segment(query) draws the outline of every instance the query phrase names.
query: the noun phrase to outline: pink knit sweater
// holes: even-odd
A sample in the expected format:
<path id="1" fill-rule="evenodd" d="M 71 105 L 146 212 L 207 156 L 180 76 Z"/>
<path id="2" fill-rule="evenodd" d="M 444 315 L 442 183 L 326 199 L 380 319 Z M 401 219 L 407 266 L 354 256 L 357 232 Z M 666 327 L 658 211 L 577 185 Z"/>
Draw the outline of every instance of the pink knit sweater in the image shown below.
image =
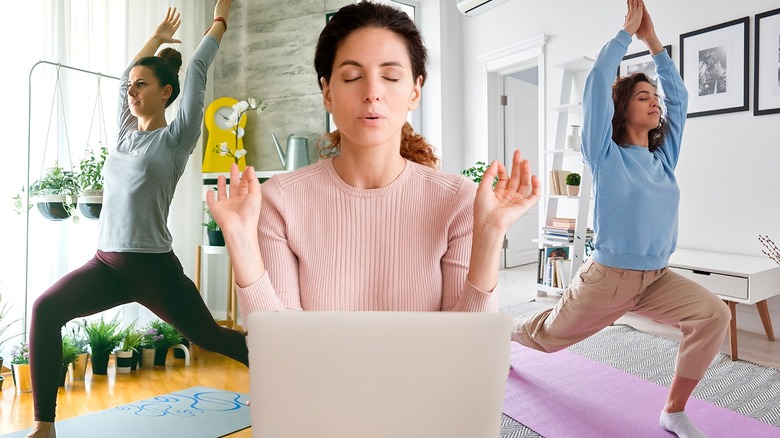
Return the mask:
<path id="1" fill-rule="evenodd" d="M 476 185 L 462 176 L 432 169 L 409 161 L 400 176 L 387 186 L 376 189 L 358 189 L 350 186 L 341 179 L 328 159 L 290 173 L 274 176 L 262 185 L 263 198 L 259 226 L 259 243 L 267 272 L 255 283 L 245 288 L 236 287 L 239 309 L 244 317 L 255 311 L 303 310 L 386 311 L 496 311 L 497 304 L 494 292 L 481 292 L 466 280 L 472 238 L 473 208 Z"/>

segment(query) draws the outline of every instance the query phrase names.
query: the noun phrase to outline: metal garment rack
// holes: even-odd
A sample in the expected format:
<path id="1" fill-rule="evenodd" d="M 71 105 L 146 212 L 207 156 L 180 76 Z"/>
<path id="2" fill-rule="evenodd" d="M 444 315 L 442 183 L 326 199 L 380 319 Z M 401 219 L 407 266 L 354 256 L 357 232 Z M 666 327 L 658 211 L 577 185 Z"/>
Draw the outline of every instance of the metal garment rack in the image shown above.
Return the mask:
<path id="1" fill-rule="evenodd" d="M 38 61 L 31 67 L 28 79 L 28 129 L 27 144 L 27 161 L 26 204 L 24 205 L 26 217 L 25 228 L 25 263 L 24 294 L 23 333 L 23 342 L 27 342 L 28 308 L 28 280 L 30 266 L 29 259 L 29 236 L 30 210 L 29 206 L 30 200 L 29 192 L 31 173 L 31 138 L 32 132 L 31 128 L 32 114 L 32 91 L 33 89 L 32 76 L 36 68 L 40 65 L 48 65 L 55 66 L 58 70 L 63 69 L 70 70 L 98 77 L 98 79 L 105 77 L 111 79 L 120 80 L 119 77 L 104 74 L 58 63 L 47 61 Z"/>

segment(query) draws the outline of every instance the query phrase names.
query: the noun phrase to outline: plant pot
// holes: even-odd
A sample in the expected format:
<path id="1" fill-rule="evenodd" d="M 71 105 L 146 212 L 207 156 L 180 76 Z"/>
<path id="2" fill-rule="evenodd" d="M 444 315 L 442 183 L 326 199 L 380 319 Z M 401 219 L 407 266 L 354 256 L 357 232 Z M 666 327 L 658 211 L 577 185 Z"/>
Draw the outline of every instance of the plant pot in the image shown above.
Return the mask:
<path id="1" fill-rule="evenodd" d="M 78 197 L 78 204 L 79 210 L 83 216 L 89 219 L 98 219 L 102 208 L 102 195 L 96 195 L 86 194 Z"/>
<path id="2" fill-rule="evenodd" d="M 0 391 L 2 391 L 2 389 L 4 381 L 4 377 L 0 375 Z"/>
<path id="3" fill-rule="evenodd" d="M 66 378 L 69 366 L 70 365 L 65 365 L 63 364 L 61 368 L 61 372 L 60 377 L 59 386 L 63 387 L 65 386 Z"/>
<path id="4" fill-rule="evenodd" d="M 579 186 L 576 186 L 566 185 L 567 195 L 570 196 L 577 196 L 579 192 Z"/>
<path id="5" fill-rule="evenodd" d="M 208 229 L 207 233 L 210 246 L 225 246 L 224 236 L 221 230 L 212 231 Z"/>
<path id="6" fill-rule="evenodd" d="M 154 366 L 160 366 L 164 367 L 166 364 L 167 356 L 169 348 L 165 347 L 163 348 L 156 348 L 154 358 Z"/>
<path id="7" fill-rule="evenodd" d="M 12 364 L 12 373 L 17 393 L 24 393 L 32 391 L 30 368 L 30 364 Z"/>
<path id="8" fill-rule="evenodd" d="M 154 368 L 155 355 L 155 348 L 142 348 L 141 367 L 144 369 L 150 370 Z"/>
<path id="9" fill-rule="evenodd" d="M 36 203 L 37 208 L 43 217 L 46 219 L 54 221 L 60 221 L 68 218 L 71 216 L 72 204 L 70 210 L 66 206 L 66 195 L 47 195 L 39 199 Z"/>
<path id="10" fill-rule="evenodd" d="M 131 369 L 132 361 L 134 360 L 132 349 L 127 351 L 116 351 L 116 373 L 130 373 Z"/>
<path id="11" fill-rule="evenodd" d="M 85 376 L 87 365 L 89 361 L 90 357 L 89 353 L 83 353 L 78 356 L 74 362 L 70 364 L 70 381 L 81 381 L 85 380 Z"/>
<path id="12" fill-rule="evenodd" d="M 106 352 L 93 352 L 91 359 L 92 369 L 93 375 L 107 375 L 108 364 L 110 356 L 110 353 Z"/>
<path id="13" fill-rule="evenodd" d="M 133 349 L 133 353 L 131 363 L 131 371 L 135 371 L 139 368 L 139 364 L 141 360 L 141 352 Z"/>

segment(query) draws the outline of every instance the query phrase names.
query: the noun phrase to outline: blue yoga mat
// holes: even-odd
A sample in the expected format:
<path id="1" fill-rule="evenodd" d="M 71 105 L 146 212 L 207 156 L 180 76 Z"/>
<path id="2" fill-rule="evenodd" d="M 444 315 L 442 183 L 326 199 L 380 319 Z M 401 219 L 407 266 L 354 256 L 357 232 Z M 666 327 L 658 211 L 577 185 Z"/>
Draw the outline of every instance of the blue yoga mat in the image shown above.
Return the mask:
<path id="1" fill-rule="evenodd" d="M 249 397 L 245 394 L 205 387 L 192 387 L 183 390 L 64 420 L 56 422 L 57 438 L 111 438 L 203 437 L 221 437 L 246 428 L 250 426 L 250 418 L 249 407 L 245 405 Z M 31 429 L 0 435 L 0 438 L 23 438 Z"/>

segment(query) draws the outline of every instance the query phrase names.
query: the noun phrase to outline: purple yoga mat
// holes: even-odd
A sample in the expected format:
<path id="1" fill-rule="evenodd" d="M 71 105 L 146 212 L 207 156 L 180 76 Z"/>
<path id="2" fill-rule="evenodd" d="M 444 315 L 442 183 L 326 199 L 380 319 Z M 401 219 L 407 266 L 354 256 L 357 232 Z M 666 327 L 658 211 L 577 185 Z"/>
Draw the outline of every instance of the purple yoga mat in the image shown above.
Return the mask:
<path id="1" fill-rule="evenodd" d="M 552 354 L 542 353 L 512 342 L 511 367 L 507 382 L 504 405 L 504 413 L 546 438 L 590 437 L 675 437 L 658 426 L 658 419 L 667 395 L 667 388 L 565 350 Z M 710 438 L 725 437 L 780 437 L 780 429 L 705 401 L 691 398 L 686 407 L 687 416 Z"/>

